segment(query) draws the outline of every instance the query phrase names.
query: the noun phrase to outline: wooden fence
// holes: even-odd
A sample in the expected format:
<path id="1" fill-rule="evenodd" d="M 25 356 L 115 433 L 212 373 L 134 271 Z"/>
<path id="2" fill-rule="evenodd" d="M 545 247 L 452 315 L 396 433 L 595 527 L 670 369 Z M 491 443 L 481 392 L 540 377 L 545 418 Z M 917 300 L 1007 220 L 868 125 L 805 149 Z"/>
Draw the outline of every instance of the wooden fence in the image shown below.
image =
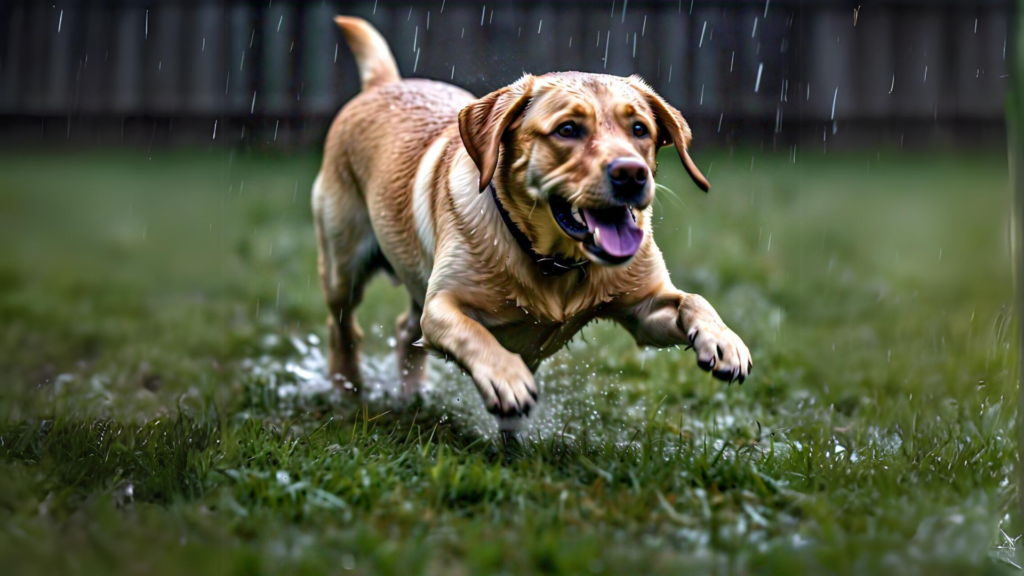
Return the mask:
<path id="1" fill-rule="evenodd" d="M 400 2 L 388 0 L 349 2 L 326 1 L 86 0 L 76 1 L 0 0 L 0 117 L 10 126 L 36 122 L 67 123 L 68 136 L 78 123 L 155 119 L 202 127 L 203 138 L 218 118 L 225 126 L 249 125 L 263 137 L 286 131 L 285 142 L 313 142 L 321 136 L 331 115 L 359 89 L 353 60 L 331 18 L 337 12 L 365 16 L 387 36 L 403 74 L 451 81 L 482 95 L 523 74 L 570 69 L 625 75 L 639 73 L 689 118 L 721 133 L 749 123 L 776 134 L 794 126 L 872 125 L 889 126 L 901 123 L 1001 123 L 1007 72 L 1005 56 L 1012 6 L 1007 2 L 914 1 L 867 3 L 828 1 L 685 1 L 516 2 L 507 0 Z"/>

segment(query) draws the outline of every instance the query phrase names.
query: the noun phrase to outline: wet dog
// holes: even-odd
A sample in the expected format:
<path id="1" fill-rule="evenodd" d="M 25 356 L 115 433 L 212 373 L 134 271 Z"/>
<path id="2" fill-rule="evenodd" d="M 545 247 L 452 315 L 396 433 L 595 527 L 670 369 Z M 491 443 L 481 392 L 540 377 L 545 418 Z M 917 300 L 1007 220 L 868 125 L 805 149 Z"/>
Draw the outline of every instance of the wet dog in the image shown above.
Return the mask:
<path id="1" fill-rule="evenodd" d="M 357 60 L 363 90 L 339 112 L 326 137 L 322 167 L 313 187 L 312 203 L 319 248 L 319 274 L 329 310 L 329 372 L 341 386 L 357 391 L 362 384 L 359 368 L 360 331 L 355 316 L 366 282 L 378 271 L 387 271 L 407 288 L 411 302 L 396 324 L 398 364 L 405 393 L 414 394 L 425 376 L 426 354 L 432 350 L 457 363 L 471 376 L 488 410 L 506 416 L 528 413 L 539 398 L 533 372 L 589 322 L 598 318 L 618 321 L 642 346 L 693 346 L 699 366 L 723 380 L 744 380 L 753 366 L 748 348 L 703 297 L 674 288 L 650 229 L 658 149 L 672 144 L 693 181 L 706 192 L 708 184 L 687 153 L 692 134 L 683 116 L 640 79 L 571 72 L 527 76 L 480 99 L 446 82 L 401 78 L 385 39 L 370 25 L 359 18 L 335 18 Z"/>

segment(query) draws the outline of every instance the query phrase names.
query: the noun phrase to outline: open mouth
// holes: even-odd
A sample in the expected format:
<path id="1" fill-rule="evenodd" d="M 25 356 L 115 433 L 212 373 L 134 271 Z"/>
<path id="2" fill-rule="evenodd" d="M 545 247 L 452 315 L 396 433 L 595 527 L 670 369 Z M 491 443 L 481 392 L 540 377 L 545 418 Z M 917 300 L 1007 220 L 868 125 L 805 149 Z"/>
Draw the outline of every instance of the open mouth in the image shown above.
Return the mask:
<path id="1" fill-rule="evenodd" d="M 570 237 L 581 242 L 585 250 L 598 259 L 609 264 L 621 264 L 632 258 L 638 250 L 643 240 L 644 231 L 638 226 L 633 206 L 612 206 L 601 208 L 578 208 L 560 196 L 552 195 L 549 200 L 553 217 L 562 230 Z"/>

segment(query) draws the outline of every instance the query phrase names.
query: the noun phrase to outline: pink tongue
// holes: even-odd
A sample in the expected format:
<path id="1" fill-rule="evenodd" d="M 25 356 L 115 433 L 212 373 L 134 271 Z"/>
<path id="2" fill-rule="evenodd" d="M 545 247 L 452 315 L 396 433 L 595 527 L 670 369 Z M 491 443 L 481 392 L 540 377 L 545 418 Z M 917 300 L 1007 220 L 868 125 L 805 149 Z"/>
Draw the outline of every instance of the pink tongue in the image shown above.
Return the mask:
<path id="1" fill-rule="evenodd" d="M 639 249 L 645 232 L 638 227 L 626 209 L 621 212 L 621 217 L 614 220 L 609 220 L 606 215 L 602 214 L 603 218 L 599 219 L 589 210 L 584 209 L 584 216 L 591 230 L 600 232 L 594 234 L 597 245 L 611 256 L 619 258 L 632 256 Z"/>

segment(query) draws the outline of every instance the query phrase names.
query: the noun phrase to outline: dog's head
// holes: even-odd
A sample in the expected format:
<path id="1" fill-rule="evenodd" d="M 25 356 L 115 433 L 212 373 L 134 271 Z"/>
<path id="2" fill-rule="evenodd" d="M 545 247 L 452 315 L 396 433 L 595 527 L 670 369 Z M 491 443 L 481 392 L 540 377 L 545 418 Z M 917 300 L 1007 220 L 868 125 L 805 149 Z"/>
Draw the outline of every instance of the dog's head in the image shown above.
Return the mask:
<path id="1" fill-rule="evenodd" d="M 460 111 L 460 133 L 466 149 L 479 170 L 481 192 L 495 180 L 513 214 L 539 253 L 588 258 L 606 266 L 629 261 L 641 246 L 648 224 L 646 210 L 654 199 L 658 149 L 666 145 L 675 145 L 683 164 L 696 184 L 706 192 L 710 185 L 686 153 L 692 135 L 684 117 L 637 77 L 627 78 L 570 72 L 524 77 L 517 82 L 482 98 Z"/>

